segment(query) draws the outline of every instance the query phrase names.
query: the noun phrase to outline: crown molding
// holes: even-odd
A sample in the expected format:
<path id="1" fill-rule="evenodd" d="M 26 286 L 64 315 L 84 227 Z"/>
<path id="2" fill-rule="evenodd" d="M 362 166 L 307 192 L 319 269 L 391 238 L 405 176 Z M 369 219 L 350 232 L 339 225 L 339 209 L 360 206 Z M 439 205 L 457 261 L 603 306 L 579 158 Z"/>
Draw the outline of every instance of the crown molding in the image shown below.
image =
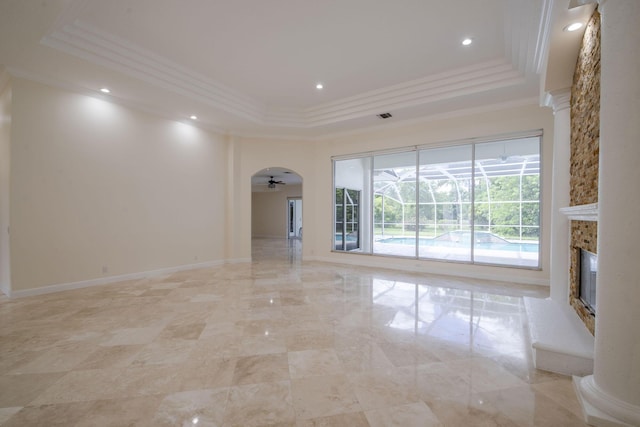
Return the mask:
<path id="1" fill-rule="evenodd" d="M 397 120 L 387 123 L 382 122 L 378 124 L 360 127 L 355 129 L 333 132 L 327 132 L 320 135 L 311 136 L 307 135 L 285 134 L 263 132 L 261 133 L 255 133 L 239 131 L 233 131 L 232 135 L 236 137 L 248 139 L 267 139 L 287 141 L 309 142 L 318 141 L 329 141 L 352 136 L 361 135 L 383 129 L 392 129 L 408 127 L 441 120 L 453 119 L 463 117 L 503 110 L 531 106 L 539 106 L 537 96 L 515 100 L 484 105 L 480 107 L 467 108 L 435 114 L 426 115 L 421 117 L 402 120 Z"/>
<path id="2" fill-rule="evenodd" d="M 563 89 L 557 90 L 549 92 L 551 104 L 554 114 L 560 111 L 570 108 L 571 94 L 571 88 L 565 88 Z"/>
<path id="3" fill-rule="evenodd" d="M 553 109 L 554 114 L 560 111 L 570 108 L 571 94 L 571 88 L 563 88 L 559 89 L 545 92 L 541 94 L 541 100 L 540 105 L 545 107 L 549 107 Z"/>
<path id="4" fill-rule="evenodd" d="M 410 119 L 396 121 L 389 123 L 383 123 L 358 129 L 329 133 L 312 139 L 322 141 L 333 140 L 366 133 L 382 129 L 392 129 L 413 126 L 431 122 L 452 119 L 503 110 L 531 106 L 538 106 L 538 101 L 536 97 L 530 97 L 517 100 L 484 105 L 480 107 L 467 108 Z"/>
<path id="5" fill-rule="evenodd" d="M 514 67 L 522 74 L 531 74 L 537 71 L 537 59 L 540 49 L 540 37 L 542 25 L 536 26 L 532 24 L 531 16 L 539 16 L 541 12 L 539 2 L 527 0 L 512 0 L 507 3 L 508 11 L 508 18 L 505 22 L 505 45 L 506 57 L 510 59 Z"/>
<path id="6" fill-rule="evenodd" d="M 38 83 L 70 92 L 82 95 L 101 99 L 119 105 L 172 121 L 186 123 L 191 126 L 200 128 L 222 136 L 228 133 L 228 130 L 216 126 L 202 121 L 194 122 L 190 120 L 181 120 L 176 118 L 176 116 L 162 109 L 127 99 L 110 95 L 105 95 L 76 84 L 45 76 L 41 74 L 13 67 L 9 67 L 7 70 L 9 77 L 14 77 Z"/>
<path id="7" fill-rule="evenodd" d="M 78 19 L 86 4 L 86 0 L 76 0 L 60 17 L 46 36 L 40 42 L 49 47 L 139 79 L 151 85 L 185 96 L 259 125 L 305 129 L 334 124 L 375 114 L 388 110 L 396 110 L 517 85 L 525 81 L 524 71 L 527 67 L 530 45 L 531 30 L 525 26 L 515 25 L 509 40 L 504 39 L 507 47 L 511 46 L 511 61 L 506 59 L 491 61 L 386 87 L 327 103 L 301 109 L 269 107 L 246 95 L 238 92 L 194 71 L 110 33 L 106 32 Z M 530 8 L 516 8 L 509 10 L 516 24 L 520 24 L 524 14 L 530 12 Z"/>
<path id="8" fill-rule="evenodd" d="M 254 122 L 261 122 L 264 108 L 256 101 L 235 92 L 209 79 L 143 48 L 137 46 L 117 36 L 100 30 L 78 20 L 56 29 L 40 41 L 44 45 L 137 78 L 151 84 L 203 102 Z"/>
<path id="9" fill-rule="evenodd" d="M 267 124 L 277 124 L 281 126 L 310 128 L 378 114 L 382 111 L 406 108 L 510 86 L 523 83 L 525 78 L 504 61 L 492 61 L 485 63 L 423 78 L 379 89 L 299 111 L 287 109 L 273 109 L 265 115 Z"/>
<path id="10" fill-rule="evenodd" d="M 536 46 L 534 61 L 535 70 L 537 74 L 542 75 L 548 58 L 552 25 L 553 19 L 553 13 L 555 0 L 543 0 L 540 24 Z"/>
<path id="11" fill-rule="evenodd" d="M 377 124 L 344 131 L 324 133 L 320 135 L 310 135 L 261 132 L 257 133 L 247 132 L 240 129 L 225 129 L 200 121 L 196 123 L 186 121 L 190 126 L 198 127 L 222 136 L 228 135 L 241 138 L 274 139 L 286 141 L 324 141 L 361 134 L 380 129 L 394 129 L 436 121 L 456 118 L 512 108 L 539 105 L 537 97 L 530 97 L 511 101 L 489 104 L 480 107 L 466 108 L 436 114 L 432 114 L 415 118 Z M 94 90 L 89 90 L 81 86 L 68 82 L 50 78 L 39 74 L 17 68 L 11 67 L 3 69 L 8 83 L 12 77 L 28 80 L 86 96 L 97 97 L 116 104 L 173 121 L 180 122 L 175 116 L 159 108 L 152 108 L 147 105 L 109 95 L 108 97 L 103 96 Z M 0 71 L 0 94 L 2 91 L 3 73 Z"/>

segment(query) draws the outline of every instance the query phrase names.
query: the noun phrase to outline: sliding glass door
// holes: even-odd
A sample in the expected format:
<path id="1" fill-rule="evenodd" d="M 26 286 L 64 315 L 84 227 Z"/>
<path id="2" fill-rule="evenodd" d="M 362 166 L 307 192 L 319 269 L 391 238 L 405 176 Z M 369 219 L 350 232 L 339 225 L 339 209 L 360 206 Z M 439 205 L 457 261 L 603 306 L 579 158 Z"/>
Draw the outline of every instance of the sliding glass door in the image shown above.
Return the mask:
<path id="1" fill-rule="evenodd" d="M 538 268 L 540 264 L 540 135 L 526 136 L 483 142 L 463 143 L 437 147 L 412 147 L 392 153 L 371 153 L 358 157 L 334 161 L 335 220 L 334 229 L 334 250 L 438 260 Z"/>
<path id="2" fill-rule="evenodd" d="M 419 257 L 444 260 L 471 261 L 471 245 L 472 223 L 471 207 L 472 189 L 472 145 L 464 145 L 444 148 L 420 150 L 419 155 L 420 162 L 418 175 L 420 192 L 419 199 L 420 215 L 419 220 L 420 234 Z"/>

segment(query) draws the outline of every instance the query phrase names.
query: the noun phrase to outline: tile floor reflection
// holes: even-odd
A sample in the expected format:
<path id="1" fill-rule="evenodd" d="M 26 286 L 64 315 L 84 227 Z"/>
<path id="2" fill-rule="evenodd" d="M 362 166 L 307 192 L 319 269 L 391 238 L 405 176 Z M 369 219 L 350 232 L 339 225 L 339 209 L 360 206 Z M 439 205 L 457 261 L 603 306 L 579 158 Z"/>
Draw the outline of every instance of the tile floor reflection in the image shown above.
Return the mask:
<path id="1" fill-rule="evenodd" d="M 254 240 L 254 263 L 230 265 L 41 296 L 0 301 L 0 426 L 403 426 L 584 426 L 570 378 L 534 370 L 530 359 L 522 296 L 545 296 L 539 288 L 328 264 L 300 261 L 300 240 Z"/>

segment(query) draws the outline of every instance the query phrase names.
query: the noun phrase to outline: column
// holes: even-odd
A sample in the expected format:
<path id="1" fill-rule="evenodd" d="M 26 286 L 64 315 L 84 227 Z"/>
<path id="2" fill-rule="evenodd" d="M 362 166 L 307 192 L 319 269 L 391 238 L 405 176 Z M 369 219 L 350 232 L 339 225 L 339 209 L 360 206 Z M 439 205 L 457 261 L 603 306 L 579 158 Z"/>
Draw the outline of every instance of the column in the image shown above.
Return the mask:
<path id="1" fill-rule="evenodd" d="M 629 425 L 640 426 L 640 276 L 638 268 L 640 264 L 640 133 L 640 54 L 637 45 L 640 35 L 640 0 L 599 0 L 602 23 L 601 55 L 601 85 L 598 253 L 598 282 L 596 318 L 594 374 L 578 380 L 578 389 L 589 423 L 596 426 Z"/>
<path id="2" fill-rule="evenodd" d="M 560 304 L 568 304 L 569 286 L 569 257 L 570 221 L 559 209 L 570 205 L 570 196 L 569 192 L 570 184 L 570 97 L 571 93 L 570 88 L 550 92 L 554 116 L 554 127 L 552 179 L 551 224 L 550 269 L 550 298 Z"/>

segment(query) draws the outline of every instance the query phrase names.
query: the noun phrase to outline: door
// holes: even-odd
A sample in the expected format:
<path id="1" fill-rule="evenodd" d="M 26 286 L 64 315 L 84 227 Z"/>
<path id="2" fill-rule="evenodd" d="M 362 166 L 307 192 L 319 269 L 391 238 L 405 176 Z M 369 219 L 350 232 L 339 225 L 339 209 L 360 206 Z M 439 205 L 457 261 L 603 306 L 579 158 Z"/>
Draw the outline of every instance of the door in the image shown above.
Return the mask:
<path id="1" fill-rule="evenodd" d="M 296 238 L 302 239 L 302 198 L 289 198 L 288 201 L 288 235 L 289 239 Z"/>

